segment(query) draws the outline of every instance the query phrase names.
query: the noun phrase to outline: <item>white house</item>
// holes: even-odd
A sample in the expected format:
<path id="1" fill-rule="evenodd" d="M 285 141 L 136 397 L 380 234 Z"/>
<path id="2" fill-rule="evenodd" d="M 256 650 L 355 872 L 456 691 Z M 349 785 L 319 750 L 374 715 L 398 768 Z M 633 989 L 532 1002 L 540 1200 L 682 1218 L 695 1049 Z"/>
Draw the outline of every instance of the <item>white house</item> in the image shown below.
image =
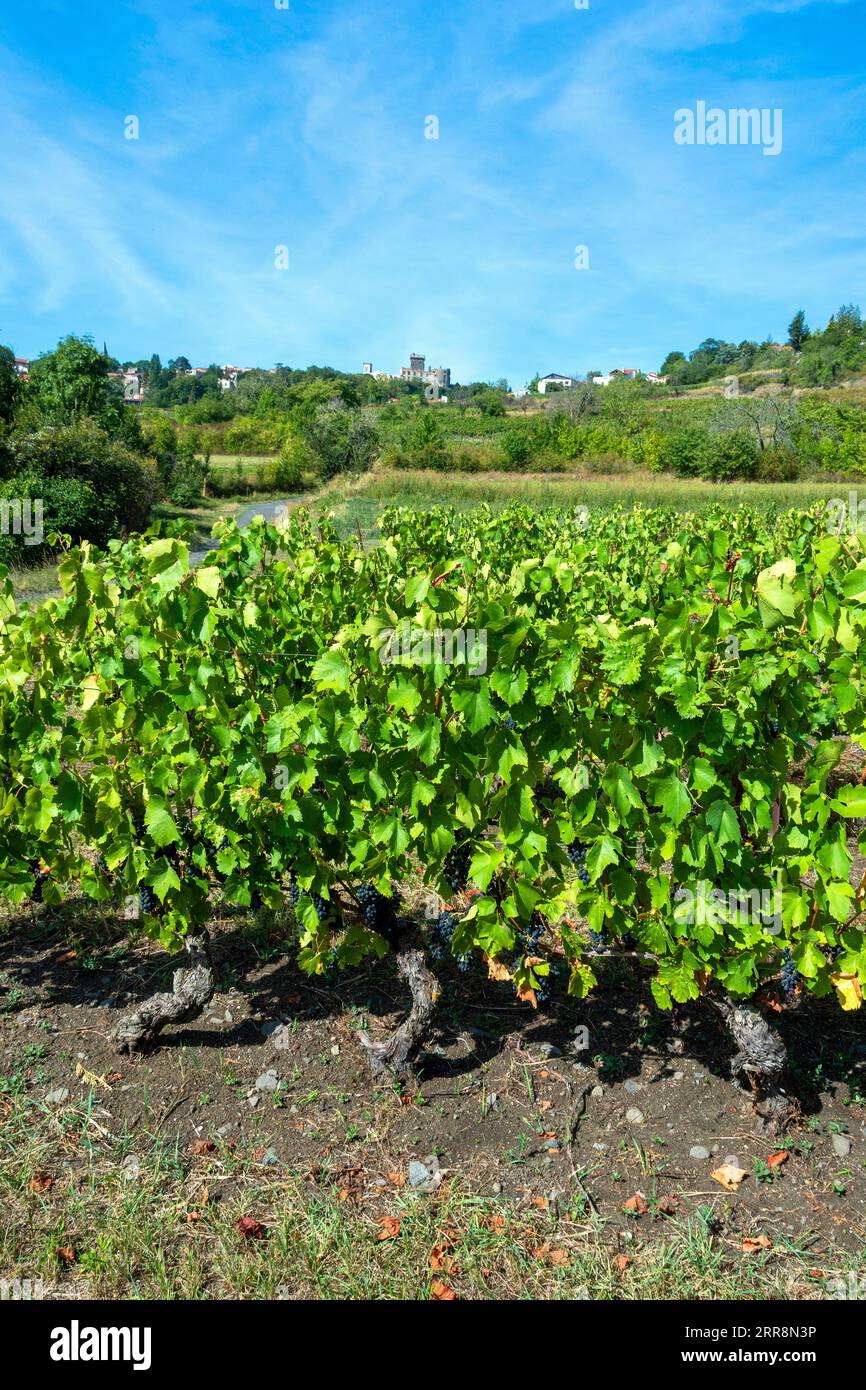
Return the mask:
<path id="1" fill-rule="evenodd" d="M 559 389 L 570 389 L 575 387 L 579 384 L 577 379 L 568 376 L 552 373 L 538 380 L 537 389 L 540 394 L 545 394 L 548 388 Z"/>

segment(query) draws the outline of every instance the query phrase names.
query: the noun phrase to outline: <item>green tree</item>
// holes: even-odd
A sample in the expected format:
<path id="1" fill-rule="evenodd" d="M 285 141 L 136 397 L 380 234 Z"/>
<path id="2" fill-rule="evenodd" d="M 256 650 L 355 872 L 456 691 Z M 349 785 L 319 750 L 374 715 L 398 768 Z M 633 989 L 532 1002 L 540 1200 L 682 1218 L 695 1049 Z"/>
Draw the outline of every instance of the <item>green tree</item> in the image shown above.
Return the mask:
<path id="1" fill-rule="evenodd" d="M 9 423 L 13 416 L 20 388 L 20 383 L 14 367 L 14 355 L 12 349 L 6 346 L 0 346 L 0 422 Z"/>
<path id="2" fill-rule="evenodd" d="M 108 376 L 106 359 L 95 347 L 91 339 L 70 335 L 59 341 L 56 351 L 41 356 L 32 363 L 30 371 L 31 394 L 39 412 L 46 420 L 58 424 L 66 424 L 85 418 L 95 419 L 110 435 L 122 434 L 124 411 L 122 394 Z"/>
<path id="3" fill-rule="evenodd" d="M 380 441 L 376 427 L 363 411 L 348 408 L 339 401 L 320 408 L 314 421 L 307 424 L 304 430 L 304 438 L 320 465 L 322 477 L 328 479 L 342 472 L 360 473 L 370 467 L 378 452 Z"/>
<path id="4" fill-rule="evenodd" d="M 804 310 L 799 309 L 788 327 L 788 342 L 795 352 L 800 352 L 804 343 L 811 335 L 810 330 L 806 322 Z"/>

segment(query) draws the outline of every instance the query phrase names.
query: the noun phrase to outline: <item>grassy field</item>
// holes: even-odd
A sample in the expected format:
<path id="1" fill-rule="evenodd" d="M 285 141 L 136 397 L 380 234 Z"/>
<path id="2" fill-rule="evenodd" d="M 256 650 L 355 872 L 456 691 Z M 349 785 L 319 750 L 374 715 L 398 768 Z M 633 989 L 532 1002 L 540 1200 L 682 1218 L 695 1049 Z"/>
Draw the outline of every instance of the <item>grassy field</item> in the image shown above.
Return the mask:
<path id="1" fill-rule="evenodd" d="M 738 483 L 716 484 L 627 469 L 615 474 L 600 474 L 585 470 L 544 474 L 494 472 L 464 474 L 409 470 L 390 470 L 378 467 L 353 482 L 339 477 L 323 487 L 310 478 L 307 491 L 314 495 L 309 505 L 314 512 L 332 512 L 342 534 L 356 533 L 359 526 L 366 541 L 377 539 L 377 518 L 384 507 L 399 506 L 426 508 L 443 505 L 466 511 L 483 503 L 500 508 L 514 501 L 541 508 L 585 506 L 606 511 L 616 505 L 673 506 L 682 511 L 700 511 L 713 503 L 734 506 L 744 503 L 760 507 L 807 507 L 816 501 L 847 496 L 854 483 L 820 480 L 791 483 Z M 154 510 L 154 520 L 187 520 L 195 526 L 193 545 L 207 538 L 216 519 L 234 516 L 257 501 L 273 500 L 279 494 L 263 491 L 254 494 L 202 499 L 195 508 L 181 508 L 165 502 Z M 56 590 L 56 568 L 51 564 L 15 571 L 16 592 L 35 603 Z M 243 464 L 259 466 L 263 459 L 247 455 Z"/>
<path id="2" fill-rule="evenodd" d="M 424 471 L 376 469 L 353 484 L 336 481 L 320 492 L 313 507 L 332 511 L 341 530 L 348 535 L 360 526 L 365 538 L 375 538 L 377 517 L 384 507 L 397 506 L 424 508 L 446 505 L 464 511 L 484 503 L 500 508 L 514 501 L 541 508 L 567 508 L 584 505 L 591 509 L 608 510 L 617 505 L 672 506 L 682 511 L 701 511 L 716 502 L 733 507 L 743 503 L 759 507 L 795 508 L 836 497 L 845 497 L 852 484 L 820 481 L 775 484 L 759 483 L 717 484 L 634 471 L 611 475 L 576 472 L 543 474 L 491 473 L 468 475 Z"/>

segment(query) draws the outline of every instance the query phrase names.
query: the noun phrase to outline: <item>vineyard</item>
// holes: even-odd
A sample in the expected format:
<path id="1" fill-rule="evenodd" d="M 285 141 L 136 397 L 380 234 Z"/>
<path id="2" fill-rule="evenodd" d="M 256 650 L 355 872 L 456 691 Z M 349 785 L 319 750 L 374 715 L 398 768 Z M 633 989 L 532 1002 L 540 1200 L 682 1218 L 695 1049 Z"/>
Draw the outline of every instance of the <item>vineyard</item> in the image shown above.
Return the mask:
<path id="1" fill-rule="evenodd" d="M 393 950 L 412 996 L 411 1013 L 388 1039 L 362 1038 L 373 1073 L 407 1077 L 426 1036 L 438 989 L 432 966 L 448 952 L 467 970 L 477 961 L 535 1009 L 562 992 L 581 1000 L 595 987 L 597 956 L 622 950 L 654 961 L 652 995 L 662 1011 L 703 995 L 723 1012 L 736 1042 L 735 1066 L 778 1105 L 785 1049 L 751 1000 L 769 990 L 798 1005 L 803 995 L 834 996 L 843 1010 L 858 1009 L 865 975 L 863 882 L 853 884 L 850 833 L 866 816 L 866 784 L 844 768 L 866 741 L 862 680 L 866 555 L 860 534 L 829 534 L 822 511 L 765 517 L 747 510 L 682 517 L 659 512 L 539 515 L 517 506 L 498 515 L 386 512 L 380 546 L 343 542 L 299 512 L 281 526 L 226 527 L 216 550 L 192 570 L 184 540 L 170 535 L 68 550 L 60 568 L 62 596 L 34 610 L 18 609 L 7 579 L 0 652 L 3 785 L 0 887 L 12 904 L 57 904 L 74 891 L 103 904 L 122 899 L 145 933 L 186 954 L 173 986 L 126 1016 L 116 1031 L 120 1049 L 145 1048 L 166 1024 L 194 1017 L 213 994 L 207 926 L 215 902 L 295 912 L 300 967 L 313 976 L 353 968 Z M 423 915 L 403 912 L 399 885 L 416 876 L 429 890 Z"/>

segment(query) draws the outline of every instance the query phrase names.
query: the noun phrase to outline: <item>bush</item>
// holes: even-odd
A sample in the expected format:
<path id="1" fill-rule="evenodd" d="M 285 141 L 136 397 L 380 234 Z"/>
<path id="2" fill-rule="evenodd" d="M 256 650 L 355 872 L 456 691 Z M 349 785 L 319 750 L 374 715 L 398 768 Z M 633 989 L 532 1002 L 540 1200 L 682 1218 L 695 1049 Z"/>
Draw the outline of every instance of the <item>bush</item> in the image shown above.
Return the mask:
<path id="1" fill-rule="evenodd" d="M 796 480 L 800 474 L 800 467 L 796 456 L 792 451 L 781 448 L 773 448 L 762 451 L 757 457 L 755 475 L 760 480 L 772 482 L 786 482 Z"/>
<path id="2" fill-rule="evenodd" d="M 378 431 L 368 417 L 360 410 L 348 408 L 342 404 L 332 403 L 319 409 L 314 420 L 304 427 L 304 438 L 319 465 L 322 477 L 327 480 L 343 472 L 360 473 L 370 468 L 378 452 L 380 441 Z"/>
<path id="3" fill-rule="evenodd" d="M 708 438 L 706 447 L 700 459 L 699 467 L 702 476 L 722 481 L 737 478 L 749 478 L 754 475 L 756 462 L 756 445 L 752 436 L 745 431 L 731 430 Z"/>
<path id="4" fill-rule="evenodd" d="M 288 435 L 285 439 L 278 458 L 273 469 L 273 483 L 277 490 L 295 492 L 301 489 L 303 482 L 303 466 L 309 463 L 309 453 L 301 439 L 293 435 Z"/>
<path id="5" fill-rule="evenodd" d="M 667 436 L 664 447 L 660 452 L 660 467 L 666 471 L 670 471 L 680 476 L 698 476 L 702 471 L 708 439 L 704 431 L 696 426 L 684 426 L 673 429 Z"/>
<path id="6" fill-rule="evenodd" d="M 504 452 L 508 465 L 515 469 L 524 468 L 529 464 L 533 454 L 532 441 L 525 431 L 512 428 L 503 433 L 501 437 L 501 446 Z"/>
<path id="7" fill-rule="evenodd" d="M 148 525 L 152 506 L 161 492 L 157 465 L 136 454 L 91 421 L 81 421 L 69 426 L 47 427 L 27 435 L 12 436 L 7 447 L 7 464 L 13 471 L 7 496 L 39 497 L 43 499 L 46 535 L 52 529 L 68 530 L 77 539 L 85 539 L 101 546 L 123 531 L 142 530 Z M 22 478 L 32 490 L 26 493 Z"/>

